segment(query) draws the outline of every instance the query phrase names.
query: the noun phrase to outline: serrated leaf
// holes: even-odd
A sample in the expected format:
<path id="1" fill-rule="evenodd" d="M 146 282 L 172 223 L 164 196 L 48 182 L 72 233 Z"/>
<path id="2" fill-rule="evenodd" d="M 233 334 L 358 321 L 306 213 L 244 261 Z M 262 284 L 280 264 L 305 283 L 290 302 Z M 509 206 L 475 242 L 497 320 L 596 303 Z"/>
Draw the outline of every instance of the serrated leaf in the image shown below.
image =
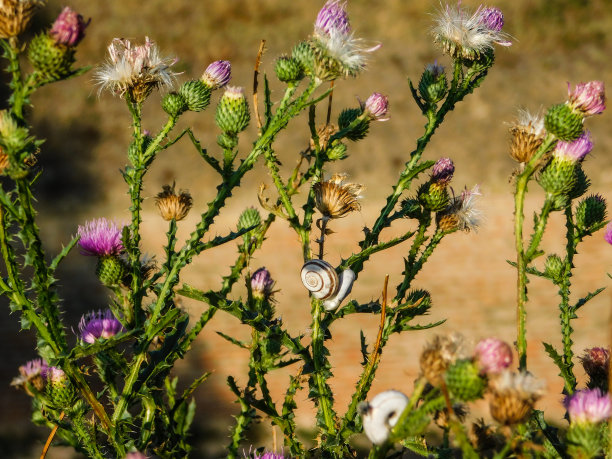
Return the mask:
<path id="1" fill-rule="evenodd" d="M 585 297 L 581 298 L 575 305 L 573 309 L 573 310 L 577 310 L 583 306 L 594 297 L 598 295 L 600 293 L 605 290 L 606 287 L 602 287 L 593 292 L 588 293 Z"/>
<path id="2" fill-rule="evenodd" d="M 241 348 L 245 349 L 249 349 L 249 346 L 245 343 L 241 341 L 223 333 L 224 332 L 216 331 L 217 334 L 226 340 L 235 345 Z"/>
<path id="3" fill-rule="evenodd" d="M 565 380 L 563 381 L 568 381 L 572 379 L 568 373 L 568 369 L 566 365 L 563 361 L 562 357 L 556 350 L 553 346 L 547 343 L 543 343 L 546 352 L 551 358 L 560 371 L 559 375 Z"/>

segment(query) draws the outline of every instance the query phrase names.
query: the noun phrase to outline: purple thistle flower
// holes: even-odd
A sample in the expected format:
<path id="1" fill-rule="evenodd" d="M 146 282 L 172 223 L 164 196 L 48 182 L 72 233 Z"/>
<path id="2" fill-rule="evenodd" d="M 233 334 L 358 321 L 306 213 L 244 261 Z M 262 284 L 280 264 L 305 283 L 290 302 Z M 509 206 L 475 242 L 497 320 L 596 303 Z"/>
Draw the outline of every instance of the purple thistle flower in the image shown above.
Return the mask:
<path id="1" fill-rule="evenodd" d="M 565 398 L 564 405 L 568 412 L 571 423 L 591 423 L 596 424 L 609 418 L 612 414 L 612 405 L 610 397 L 608 393 L 603 393 L 598 389 L 586 389 L 577 391 Z"/>
<path id="2" fill-rule="evenodd" d="M 224 60 L 219 60 L 210 64 L 206 69 L 201 78 L 204 83 L 212 89 L 216 89 L 224 86 L 229 83 L 231 76 L 231 62 Z"/>
<path id="3" fill-rule="evenodd" d="M 245 453 L 245 458 L 258 459 L 283 459 L 286 457 L 281 453 L 277 453 L 269 451 L 265 451 L 264 453 L 260 454 L 255 451 L 256 452 L 251 452 L 252 450 L 252 446 L 251 446 L 248 453 Z"/>
<path id="4" fill-rule="evenodd" d="M 571 107 L 577 111 L 581 112 L 585 116 L 591 116 L 597 114 L 601 114 L 605 108 L 605 92 L 604 83 L 601 81 L 592 81 L 590 82 L 577 84 L 574 90 L 572 92 L 570 83 L 568 83 L 568 102 Z"/>
<path id="5" fill-rule="evenodd" d="M 42 375 L 48 367 L 47 363 L 44 359 L 38 358 L 39 359 L 34 359 L 27 362 L 18 369 L 21 376 L 26 379 L 29 379 L 38 375 Z"/>
<path id="6" fill-rule="evenodd" d="M 351 28 L 348 15 L 346 11 L 346 3 L 339 0 L 328 0 L 318 14 L 315 23 L 315 33 L 321 36 L 325 35 L 330 37 L 336 35 L 348 36 L 351 32 Z"/>
<path id="7" fill-rule="evenodd" d="M 72 47 L 76 46 L 85 36 L 84 30 L 89 24 L 91 19 L 86 22 L 84 21 L 83 16 L 77 13 L 69 7 L 65 7 L 57 18 L 48 34 L 54 39 L 57 44 L 61 44 Z"/>
<path id="8" fill-rule="evenodd" d="M 46 366 L 41 372 L 43 379 L 50 383 L 55 384 L 61 383 L 67 379 L 65 372 L 61 368 L 53 366 Z"/>
<path id="9" fill-rule="evenodd" d="M 266 299 L 270 297 L 273 292 L 272 290 L 274 286 L 275 282 L 272 278 L 269 271 L 264 267 L 257 270 L 251 277 L 251 287 L 254 298 L 259 299 Z"/>
<path id="10" fill-rule="evenodd" d="M 455 168 L 453 161 L 449 158 L 440 158 L 434 165 L 432 169 L 432 181 L 438 184 L 443 185 L 447 185 L 452 179 L 454 174 Z"/>
<path id="11" fill-rule="evenodd" d="M 587 154 L 591 152 L 593 147 L 593 143 L 591 140 L 591 136 L 589 131 L 585 130 L 578 139 L 571 142 L 559 141 L 556 145 L 553 154 L 560 159 L 566 159 L 575 163 L 580 162 L 585 158 Z"/>
<path id="12" fill-rule="evenodd" d="M 511 365 L 513 359 L 511 346 L 503 341 L 496 338 L 489 338 L 479 341 L 475 350 L 475 358 L 479 365 L 483 373 L 490 374 L 496 374 L 500 373 Z"/>
<path id="13" fill-rule="evenodd" d="M 503 13 L 500 9 L 493 7 L 486 7 L 480 10 L 479 18 L 479 22 L 489 29 L 496 32 L 500 32 L 504 25 L 504 18 Z"/>
<path id="14" fill-rule="evenodd" d="M 386 117 L 389 105 L 388 98 L 380 93 L 374 92 L 365 102 L 363 106 L 363 110 L 369 115 L 370 119 L 378 121 L 386 121 L 390 118 Z"/>
<path id="15" fill-rule="evenodd" d="M 81 340 L 87 343 L 93 343 L 100 338 L 107 339 L 112 337 L 123 331 L 124 329 L 121 323 L 116 319 L 111 310 L 107 310 L 104 312 L 100 311 L 88 313 L 81 318 L 79 325 L 79 329 L 81 336 Z"/>
<path id="16" fill-rule="evenodd" d="M 148 456 L 147 456 L 140 452 L 131 452 L 127 454 L 124 459 L 148 459 Z"/>
<path id="17" fill-rule="evenodd" d="M 95 256 L 110 256 L 120 254 L 124 249 L 121 239 L 122 235 L 122 229 L 114 222 L 109 221 L 104 218 L 99 218 L 85 223 L 86 225 L 78 227 L 79 244 L 82 255 Z"/>
<path id="18" fill-rule="evenodd" d="M 607 240 L 605 241 L 612 245 L 612 220 L 606 227 L 604 235 L 604 239 Z"/>

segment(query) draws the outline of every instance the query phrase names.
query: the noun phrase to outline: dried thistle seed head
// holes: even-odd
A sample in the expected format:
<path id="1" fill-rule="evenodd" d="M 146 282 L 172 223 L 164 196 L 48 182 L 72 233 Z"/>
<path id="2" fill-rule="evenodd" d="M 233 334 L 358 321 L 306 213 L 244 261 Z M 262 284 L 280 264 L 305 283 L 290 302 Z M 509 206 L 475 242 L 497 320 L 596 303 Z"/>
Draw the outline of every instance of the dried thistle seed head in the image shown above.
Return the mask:
<path id="1" fill-rule="evenodd" d="M 29 361 L 25 364 L 19 367 L 19 376 L 15 378 L 11 381 L 10 385 L 19 388 L 24 388 L 28 395 L 35 396 L 28 387 L 28 383 L 32 385 L 36 390 L 41 391 L 44 387 L 44 380 L 43 375 L 48 367 L 48 365 L 46 361 L 40 358 Z"/>
<path id="2" fill-rule="evenodd" d="M 313 185 L 316 209 L 326 218 L 331 219 L 343 217 L 350 212 L 360 210 L 361 207 L 358 201 L 359 194 L 363 191 L 364 186 L 360 184 L 350 183 L 343 183 L 347 176 L 346 174 L 334 174 L 329 180 L 316 183 Z"/>
<path id="3" fill-rule="evenodd" d="M 524 163 L 529 161 L 537 151 L 541 145 L 545 135 L 544 124 L 543 117 L 539 114 L 532 114 L 525 110 L 519 112 L 517 121 L 510 127 L 511 140 L 510 149 L 510 156 L 520 163 Z"/>
<path id="4" fill-rule="evenodd" d="M 319 139 L 319 148 L 323 150 L 323 149 L 327 148 L 331 136 L 335 134 L 338 130 L 337 126 L 331 123 L 324 125 L 320 126 L 317 130 L 317 134 Z M 310 142 L 310 146 L 311 150 L 315 150 L 315 144 L 313 139 L 311 137 Z"/>
<path id="5" fill-rule="evenodd" d="M 127 39 L 115 38 L 108 48 L 109 60 L 100 67 L 95 76 L 101 91 L 106 89 L 122 97 L 127 93 L 135 102 L 143 102 L 154 89 L 162 87 L 171 87 L 176 79 L 176 73 L 169 69 L 178 59 L 161 57 L 155 42 L 146 37 L 144 45 L 134 45 Z"/>
<path id="6" fill-rule="evenodd" d="M 458 360 L 467 357 L 466 344 L 463 335 L 457 333 L 453 333 L 448 335 L 436 335 L 433 340 L 426 345 L 420 357 L 420 366 L 423 376 L 434 386 L 438 386 L 442 383 L 444 375 L 449 366 Z"/>
<path id="7" fill-rule="evenodd" d="M 450 201 L 446 209 L 436 214 L 437 227 L 441 230 L 447 232 L 452 232 L 457 230 L 461 230 L 467 232 L 476 231 L 482 220 L 482 213 L 476 206 L 476 198 L 481 195 L 478 184 L 470 190 L 465 188 L 461 195 L 453 197 Z"/>
<path id="8" fill-rule="evenodd" d="M 163 185 L 163 191 L 157 194 L 156 199 L 156 204 L 163 219 L 167 221 L 176 220 L 174 221 L 179 221 L 185 218 L 189 212 L 193 204 L 192 198 L 188 191 L 180 190 L 179 194 L 175 194 L 175 184 L 171 185 Z"/>
<path id="9" fill-rule="evenodd" d="M 490 402 L 490 409 L 492 417 L 497 421 L 505 425 L 511 425 L 523 422 L 529 415 L 533 409 L 535 403 L 544 393 L 544 382 L 525 372 L 520 373 L 516 373 L 506 370 L 491 380 L 490 387 L 492 395 Z"/>
<path id="10" fill-rule="evenodd" d="M 0 38 L 8 38 L 15 37 L 21 34 L 28 26 L 32 17 L 38 8 L 47 3 L 43 0 L 2 0 L 0 3 Z"/>

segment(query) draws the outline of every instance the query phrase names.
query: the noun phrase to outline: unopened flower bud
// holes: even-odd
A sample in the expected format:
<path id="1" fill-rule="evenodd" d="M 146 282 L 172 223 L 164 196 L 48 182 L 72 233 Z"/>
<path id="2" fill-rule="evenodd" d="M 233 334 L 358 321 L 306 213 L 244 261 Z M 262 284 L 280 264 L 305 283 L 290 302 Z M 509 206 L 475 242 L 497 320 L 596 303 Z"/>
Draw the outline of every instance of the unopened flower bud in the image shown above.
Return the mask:
<path id="1" fill-rule="evenodd" d="M 449 158 L 440 158 L 434 165 L 432 169 L 432 181 L 440 185 L 448 185 L 452 179 L 455 171 L 455 167 L 453 161 Z"/>
<path id="2" fill-rule="evenodd" d="M 572 141 L 578 138 L 582 134 L 583 128 L 583 116 L 579 113 L 574 112 L 568 104 L 559 104 L 551 107 L 546 113 L 544 121 L 545 127 L 548 132 L 554 135 L 559 139 L 565 141 Z"/>
<path id="3" fill-rule="evenodd" d="M 261 224 L 261 217 L 259 211 L 253 207 L 249 207 L 242 212 L 239 218 L 237 225 L 238 230 L 243 230 L 247 228 L 256 227 Z M 246 244 L 247 243 L 253 230 L 243 234 L 243 238 Z"/>
<path id="4" fill-rule="evenodd" d="M 189 192 L 182 190 L 176 195 L 175 191 L 174 183 L 172 186 L 168 185 L 164 185 L 161 192 L 156 195 L 156 204 L 163 219 L 167 221 L 176 220 L 174 221 L 179 221 L 185 218 L 188 214 L 193 204 L 193 200 Z"/>
<path id="5" fill-rule="evenodd" d="M 201 79 L 204 84 L 212 90 L 220 88 L 228 84 L 231 78 L 231 62 L 224 60 L 219 60 L 210 64 L 202 75 Z"/>
<path id="6" fill-rule="evenodd" d="M 462 401 L 471 401 L 482 397 L 486 385 L 486 381 L 480 374 L 479 366 L 470 359 L 464 359 L 456 362 L 449 367 L 446 372 L 444 378 L 448 388 L 452 395 Z"/>
<path id="7" fill-rule="evenodd" d="M 220 129 L 225 133 L 236 134 L 243 131 L 248 126 L 250 119 L 248 104 L 244 92 L 243 88 L 228 86 L 225 91 L 217 107 L 215 120 Z"/>
<path id="8" fill-rule="evenodd" d="M 480 10 L 479 22 L 484 25 L 490 30 L 497 32 L 501 31 L 504 25 L 504 18 L 503 13 L 500 9 L 493 7 L 487 7 Z"/>
<path id="9" fill-rule="evenodd" d="M 581 231 L 588 232 L 593 227 L 602 223 L 606 217 L 606 200 L 600 195 L 596 194 L 583 199 L 576 208 L 575 217 L 576 215 L 576 226 Z"/>
<path id="10" fill-rule="evenodd" d="M 512 363 L 512 349 L 509 344 L 496 338 L 487 338 L 478 342 L 475 349 L 475 360 L 481 372 L 482 372 L 488 375 L 500 373 L 503 370 L 509 367 Z"/>
<path id="11" fill-rule="evenodd" d="M 279 80 L 285 83 L 295 83 L 301 80 L 304 75 L 304 70 L 302 65 L 299 60 L 293 57 L 281 56 L 276 60 L 275 67 L 275 72 Z"/>
<path id="12" fill-rule="evenodd" d="M 586 175 L 580 163 L 576 165 L 574 172 L 575 172 L 575 182 L 572 188 L 567 195 L 570 200 L 576 199 L 584 195 L 588 190 L 590 186 L 590 181 Z"/>
<path id="13" fill-rule="evenodd" d="M 348 130 L 345 135 L 349 140 L 356 141 L 365 138 L 369 130 L 369 123 L 370 121 L 368 117 L 360 117 L 364 111 L 361 109 L 350 108 L 352 109 L 346 109 L 341 112 L 338 119 L 338 126 L 340 130 Z M 357 122 L 353 124 L 356 120 Z"/>
<path id="14" fill-rule="evenodd" d="M 579 83 L 572 91 L 569 82 L 568 85 L 568 103 L 571 108 L 584 116 L 591 116 L 597 114 L 601 114 L 605 108 L 605 94 L 604 83 L 601 81 L 592 81 L 587 83 Z"/>
<path id="15" fill-rule="evenodd" d="M 103 285 L 110 287 L 114 287 L 120 284 L 126 270 L 126 266 L 119 257 L 111 255 L 107 255 L 99 257 L 96 269 L 96 275 Z"/>
<path id="16" fill-rule="evenodd" d="M 450 201 L 450 197 L 445 183 L 427 182 L 420 186 L 417 192 L 417 196 L 419 201 L 423 206 L 426 209 L 433 212 L 439 212 L 447 208 Z"/>
<path id="17" fill-rule="evenodd" d="M 446 75 L 443 66 L 436 63 L 427 65 L 422 75 L 418 85 L 419 94 L 424 101 L 430 104 L 434 104 L 445 98 L 448 88 L 448 84 Z"/>
<path id="18" fill-rule="evenodd" d="M 93 312 L 83 315 L 79 323 L 80 338 L 83 342 L 91 344 L 95 343 L 99 339 L 108 339 L 116 335 L 124 330 L 122 324 L 117 320 L 112 311 L 109 309 L 103 312 L 101 311 Z"/>
<path id="19" fill-rule="evenodd" d="M 74 388 L 70 382 L 64 371 L 57 367 L 47 367 L 44 372 L 44 376 L 46 383 L 47 393 L 53 405 L 61 410 L 72 408 L 74 402 L 76 397 L 76 393 Z"/>
<path id="20" fill-rule="evenodd" d="M 89 25 L 90 21 L 85 22 L 82 15 L 78 14 L 69 7 L 65 7 L 57 18 L 48 34 L 55 40 L 56 44 L 59 44 L 71 47 L 75 46 L 85 37 L 85 28 Z"/>
<path id="21" fill-rule="evenodd" d="M 184 97 L 180 94 L 175 92 L 170 92 L 163 97 L 162 103 L 162 107 L 165 112 L 171 116 L 176 117 L 185 112 L 188 108 L 187 102 Z"/>
<path id="22" fill-rule="evenodd" d="M 381 121 L 385 121 L 390 118 L 385 118 L 388 112 L 388 98 L 380 93 L 375 92 L 366 100 L 363 106 L 363 111 L 368 115 L 371 120 Z"/>
<path id="23" fill-rule="evenodd" d="M 346 152 L 348 147 L 340 141 L 334 141 L 332 146 L 328 147 L 326 153 L 327 153 L 327 157 L 329 161 L 333 161 L 345 159 L 347 156 Z"/>
<path id="24" fill-rule="evenodd" d="M 296 60 L 300 65 L 305 74 L 310 75 L 314 74 L 315 68 L 315 53 L 313 48 L 311 44 L 305 41 L 299 43 L 293 48 L 292 53 L 292 58 Z"/>
<path id="25" fill-rule="evenodd" d="M 556 253 L 548 256 L 545 262 L 545 268 L 544 273 L 548 276 L 554 281 L 558 281 L 562 274 L 564 268 L 564 264 L 560 257 Z"/>
<path id="26" fill-rule="evenodd" d="M 567 195 L 573 188 L 575 184 L 576 178 L 575 172 L 576 166 L 575 162 L 556 157 L 554 157 L 543 170 L 537 178 L 537 180 L 544 190 L 552 196 Z"/>
<path id="27" fill-rule="evenodd" d="M 184 83 L 179 90 L 179 94 L 182 95 L 185 100 L 190 111 L 199 112 L 205 109 L 209 105 L 211 96 L 212 89 L 200 80 L 192 80 Z"/>
<path id="28" fill-rule="evenodd" d="M 587 385 L 588 389 L 593 389 L 597 388 L 605 392 L 608 390 L 608 385 L 610 365 L 610 353 L 609 349 L 598 347 L 586 349 L 584 353 L 580 358 L 583 367 L 589 378 Z"/>
<path id="29" fill-rule="evenodd" d="M 272 295 L 275 282 L 272 278 L 269 271 L 264 267 L 257 270 L 251 277 L 250 283 L 253 296 L 257 300 L 263 300 L 268 299 Z"/>

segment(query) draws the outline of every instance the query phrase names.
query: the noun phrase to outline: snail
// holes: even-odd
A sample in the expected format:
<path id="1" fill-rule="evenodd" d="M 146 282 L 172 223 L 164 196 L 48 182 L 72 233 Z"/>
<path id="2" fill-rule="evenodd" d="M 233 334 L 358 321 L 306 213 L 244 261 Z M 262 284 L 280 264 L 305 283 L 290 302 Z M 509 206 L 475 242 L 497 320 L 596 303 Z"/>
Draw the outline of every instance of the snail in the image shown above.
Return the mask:
<path id="1" fill-rule="evenodd" d="M 360 403 L 358 406 L 359 413 L 362 417 L 362 421 L 364 432 L 373 444 L 378 445 L 383 444 L 388 438 L 391 430 L 395 425 L 407 405 L 409 400 L 407 396 L 400 392 L 395 390 L 388 390 L 378 394 L 369 402 L 365 401 Z"/>
<path id="2" fill-rule="evenodd" d="M 352 270 L 346 268 L 339 276 L 335 270 L 328 262 L 318 259 L 314 259 L 306 262 L 302 268 L 301 273 L 301 278 L 304 285 L 312 294 L 317 299 L 323 300 L 324 308 L 328 311 L 332 311 L 338 308 L 340 304 L 349 294 L 356 276 Z"/>

